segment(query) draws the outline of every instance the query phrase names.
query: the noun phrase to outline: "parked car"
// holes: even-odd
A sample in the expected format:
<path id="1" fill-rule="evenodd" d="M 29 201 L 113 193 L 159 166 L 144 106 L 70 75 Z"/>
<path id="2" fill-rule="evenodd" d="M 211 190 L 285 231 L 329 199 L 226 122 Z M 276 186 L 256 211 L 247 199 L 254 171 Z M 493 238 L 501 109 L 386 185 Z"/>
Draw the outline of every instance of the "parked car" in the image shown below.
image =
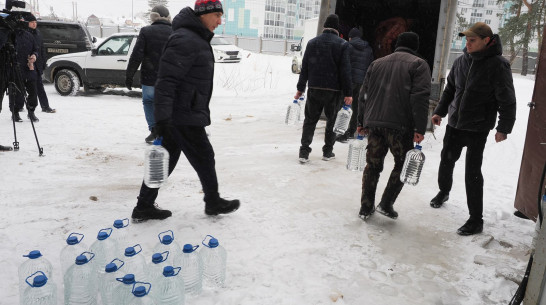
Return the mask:
<path id="1" fill-rule="evenodd" d="M 127 65 L 131 54 L 137 39 L 138 33 L 117 33 L 107 38 L 96 48 L 91 49 L 90 51 L 60 55 L 53 57 L 47 61 L 47 67 L 44 73 L 44 78 L 49 81 L 54 83 L 56 91 L 61 95 L 75 95 L 82 84 L 87 92 L 88 89 L 96 89 L 104 87 L 125 87 L 125 77 Z M 140 68 L 134 76 L 133 87 L 140 87 Z"/>
<path id="2" fill-rule="evenodd" d="M 85 25 L 75 22 L 52 21 L 46 20 L 38 20 L 38 30 L 42 33 L 44 47 L 46 52 L 46 60 L 56 55 L 73 53 L 87 51 L 93 48 L 93 43 L 96 42 L 96 38 L 91 36 Z"/>
<path id="3" fill-rule="evenodd" d="M 212 37 L 211 44 L 214 54 L 216 62 L 240 62 L 242 58 L 241 53 L 242 49 L 241 49 L 234 45 L 230 43 L 223 37 L 219 36 Z"/>

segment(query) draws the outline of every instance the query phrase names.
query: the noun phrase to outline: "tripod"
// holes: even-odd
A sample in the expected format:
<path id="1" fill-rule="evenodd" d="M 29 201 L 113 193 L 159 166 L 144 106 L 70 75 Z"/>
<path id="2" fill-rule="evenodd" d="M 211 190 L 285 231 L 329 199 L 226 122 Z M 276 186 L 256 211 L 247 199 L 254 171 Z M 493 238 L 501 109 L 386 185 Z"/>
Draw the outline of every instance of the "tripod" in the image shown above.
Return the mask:
<path id="1" fill-rule="evenodd" d="M 15 106 L 15 98 L 18 93 L 23 97 L 24 103 L 27 109 L 30 109 L 28 105 L 27 95 L 25 87 L 17 58 L 16 49 L 13 42 L 15 41 L 15 33 L 11 33 L 9 38 L 0 51 L 0 71 L 4 71 L 2 75 L 0 75 L 0 88 L 2 88 L 0 94 L 4 95 L 4 90 L 7 90 L 12 113 L 12 122 L 14 134 L 13 150 L 18 151 L 19 149 L 19 143 L 17 140 L 17 133 L 14 115 L 13 114 L 17 110 Z M 38 149 L 39 156 L 43 156 L 43 148 L 40 146 L 33 120 L 31 120 L 31 123 Z"/>

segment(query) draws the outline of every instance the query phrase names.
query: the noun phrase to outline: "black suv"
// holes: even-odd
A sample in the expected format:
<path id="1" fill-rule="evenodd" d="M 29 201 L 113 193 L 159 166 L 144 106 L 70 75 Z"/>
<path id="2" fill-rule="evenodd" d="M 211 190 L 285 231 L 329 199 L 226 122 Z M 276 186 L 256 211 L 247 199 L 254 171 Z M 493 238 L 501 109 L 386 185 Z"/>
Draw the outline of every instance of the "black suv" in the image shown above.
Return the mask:
<path id="1" fill-rule="evenodd" d="M 80 23 L 72 22 L 42 20 L 38 20 L 38 30 L 42 33 L 44 48 L 46 52 L 46 61 L 53 56 L 63 54 L 79 52 L 91 50 L 93 47 L 93 43 L 96 42 L 96 38 L 91 36 L 85 25 Z"/>

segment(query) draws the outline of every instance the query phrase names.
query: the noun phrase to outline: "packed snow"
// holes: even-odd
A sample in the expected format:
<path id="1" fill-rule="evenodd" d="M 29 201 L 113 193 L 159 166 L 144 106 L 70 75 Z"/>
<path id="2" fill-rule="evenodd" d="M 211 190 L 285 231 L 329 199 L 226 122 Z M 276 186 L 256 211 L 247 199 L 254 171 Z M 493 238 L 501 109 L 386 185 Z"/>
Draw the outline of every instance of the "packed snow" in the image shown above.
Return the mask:
<path id="1" fill-rule="evenodd" d="M 205 288 L 201 296 L 187 297 L 186 304 L 276 305 L 281 304 L 507 304 L 518 287 L 529 258 L 534 222 L 517 218 L 512 213 L 527 125 L 528 109 L 534 86 L 534 78 L 513 74 L 519 109 L 514 129 L 505 142 L 494 143 L 494 131 L 490 133 L 484 154 L 484 233 L 464 238 L 455 232 L 468 218 L 464 185 L 464 151 L 455 169 L 454 186 L 448 202 L 440 209 L 431 209 L 428 202 L 438 192 L 436 180 L 446 120 L 434 133 L 427 133 L 422 144 L 426 159 L 418 186 L 405 186 L 395 204 L 400 218 L 392 220 L 376 213 L 365 223 L 359 217 L 362 173 L 345 169 L 348 144 L 335 143 L 336 160 L 321 161 L 325 121 L 318 122 L 309 163 L 302 165 L 298 160 L 302 123 L 290 127 L 284 124 L 286 109 L 295 94 L 298 75 L 290 73 L 291 57 L 248 53 L 240 64 L 216 64 L 211 111 L 212 125 L 207 128 L 216 154 L 216 165 L 222 197 L 241 199 L 241 208 L 235 213 L 217 217 L 205 217 L 200 183 L 194 170 L 183 157 L 156 200 L 160 207 L 174 211 L 170 219 L 129 225 L 129 243 L 141 245 L 148 262 L 159 233 L 171 229 L 179 243 L 200 244 L 207 234 L 215 236 L 228 252 L 226 286 L 221 289 Z M 130 217 L 142 181 L 144 154 L 148 146 L 143 139 L 148 135 L 139 90 L 110 89 L 64 97 L 57 94 L 52 84 L 45 84 L 52 108 L 58 109 L 56 114 L 37 113 L 36 133 L 45 155 L 40 157 L 31 125 L 26 112 L 20 113 L 25 122 L 16 124 L 20 151 L 0 152 L 2 179 L 0 190 L 0 283 L 0 304 L 18 304 L 17 267 L 26 260 L 21 256 L 37 248 L 54 265 L 53 280 L 57 283 L 59 304 L 63 301 L 60 253 L 70 232 L 85 233 L 84 243 L 91 245 L 100 229 L 111 227 L 115 219 Z M 13 130 L 6 97 L 0 119 L 0 145 L 13 143 Z M 388 154 L 378 188 L 378 202 L 394 162 Z"/>

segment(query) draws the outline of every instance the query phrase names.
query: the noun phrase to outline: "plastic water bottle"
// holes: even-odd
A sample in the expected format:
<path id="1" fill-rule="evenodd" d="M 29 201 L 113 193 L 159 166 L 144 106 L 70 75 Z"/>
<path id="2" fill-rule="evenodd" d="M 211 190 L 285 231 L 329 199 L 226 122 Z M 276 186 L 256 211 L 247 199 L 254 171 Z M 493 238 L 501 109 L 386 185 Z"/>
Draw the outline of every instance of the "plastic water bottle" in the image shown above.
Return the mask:
<path id="1" fill-rule="evenodd" d="M 365 167 L 366 163 L 366 151 L 367 141 L 366 137 L 359 134 L 357 137 L 357 139 L 352 141 L 349 146 L 347 161 L 347 169 L 353 171 L 363 171 Z"/>
<path id="2" fill-rule="evenodd" d="M 227 255 L 226 251 L 219 243 L 217 239 L 210 235 L 207 235 L 202 243 L 205 247 L 199 252 L 203 261 L 203 278 L 204 282 L 214 287 L 221 287 L 225 284 L 226 266 L 226 261 Z M 204 242 L 210 237 L 208 243 Z"/>
<path id="3" fill-rule="evenodd" d="M 422 151 L 422 147 L 420 145 L 416 145 L 415 148 L 407 152 L 406 155 L 404 165 L 400 177 L 401 182 L 411 185 L 415 185 L 418 183 L 422 168 L 424 164 L 425 160 L 425 156 Z"/>
<path id="4" fill-rule="evenodd" d="M 133 285 L 132 294 L 128 300 L 127 305 L 156 305 L 156 304 L 150 294 L 151 286 L 153 286 L 149 283 L 143 282 L 137 282 Z"/>
<path id="5" fill-rule="evenodd" d="M 303 121 L 305 117 L 305 108 L 306 102 L 305 95 L 299 96 L 298 103 L 300 107 L 300 111 L 298 117 L 298 121 Z"/>
<path id="6" fill-rule="evenodd" d="M 125 257 L 124 259 L 125 263 L 125 271 L 134 275 L 136 279 L 145 279 L 146 277 L 145 271 L 146 267 L 145 259 L 141 252 L 142 252 L 142 248 L 139 243 L 133 246 L 126 248 L 124 253 Z M 138 247 L 138 251 L 134 250 Z"/>
<path id="7" fill-rule="evenodd" d="M 97 300 L 98 288 L 97 286 L 96 273 L 92 264 L 90 263 L 96 254 L 89 252 L 84 252 L 76 258 L 75 263 L 68 270 L 64 277 L 64 301 L 65 305 L 97 305 Z"/>
<path id="8" fill-rule="evenodd" d="M 128 300 L 132 295 L 132 291 L 135 281 L 136 283 L 134 274 L 127 274 L 121 278 L 115 278 L 119 283 L 114 289 L 113 293 L 114 305 L 123 305 L 127 304 Z"/>
<path id="9" fill-rule="evenodd" d="M 26 282 L 27 277 L 34 274 L 38 271 L 42 271 L 50 281 L 52 278 L 52 264 L 45 258 L 44 258 L 39 250 L 34 250 L 30 251 L 28 255 L 23 255 L 23 257 L 27 257 L 28 259 L 18 267 L 19 287 L 20 303 L 24 302 L 23 301 L 23 297 L 24 291 L 28 286 Z"/>
<path id="10" fill-rule="evenodd" d="M 84 237 L 84 234 L 73 232 L 68 237 L 66 240 L 67 245 L 62 249 L 60 255 L 60 259 L 62 270 L 62 274 L 63 276 L 71 265 L 73 265 L 76 258 L 78 256 L 82 253 L 88 250 L 87 246 L 82 241 Z"/>
<path id="11" fill-rule="evenodd" d="M 23 305 L 57 305 L 57 290 L 56 286 L 52 281 L 48 279 L 44 272 L 38 270 L 37 272 L 27 277 L 25 281 L 28 285 L 24 291 L 23 301 L 20 303 Z"/>
<path id="12" fill-rule="evenodd" d="M 120 269 L 124 266 L 124 262 L 116 258 L 109 263 L 105 267 L 105 272 L 99 279 L 99 289 L 101 300 L 103 305 L 115 305 L 113 292 L 118 283 L 116 280 L 120 274 Z"/>
<path id="13" fill-rule="evenodd" d="M 334 132 L 335 133 L 340 135 L 345 134 L 349 126 L 351 115 L 352 117 L 352 112 L 353 112 L 350 105 L 344 105 L 341 110 L 337 113 L 336 119 L 333 130 Z"/>
<path id="14" fill-rule="evenodd" d="M 118 246 L 115 240 L 110 237 L 113 230 L 110 228 L 100 230 L 97 236 L 97 240 L 91 245 L 89 251 L 95 254 L 95 258 L 93 264 L 96 270 L 100 274 L 104 273 L 105 268 L 106 264 L 118 256 Z"/>
<path id="15" fill-rule="evenodd" d="M 185 285 L 185 294 L 200 295 L 202 288 L 203 262 L 201 257 L 197 251 L 196 251 L 199 245 L 194 246 L 190 244 L 185 244 L 183 248 L 183 253 L 175 258 L 175 266 L 179 266 L 183 269 L 180 272 Z"/>
<path id="16" fill-rule="evenodd" d="M 157 304 L 168 305 L 183 305 L 185 301 L 185 293 L 184 282 L 179 273 L 182 267 L 165 266 L 163 270 L 162 275 L 157 281 L 152 292 L 152 296 Z"/>
<path id="17" fill-rule="evenodd" d="M 169 256 L 169 251 L 166 251 L 162 253 L 154 253 L 152 256 L 152 260 L 147 266 L 146 274 L 147 276 L 147 280 L 148 280 L 154 285 L 156 284 L 155 280 L 160 277 L 163 271 L 163 268 L 167 265 L 166 261 Z"/>
<path id="18" fill-rule="evenodd" d="M 292 103 L 288 106 L 286 115 L 285 122 L 288 125 L 294 125 L 298 119 L 300 111 L 301 111 L 300 106 L 297 99 L 294 99 Z"/>
<path id="19" fill-rule="evenodd" d="M 128 239 L 129 235 L 129 220 L 130 219 L 127 218 L 123 219 L 118 219 L 114 221 L 113 226 L 113 230 L 110 237 L 111 239 L 115 240 L 118 247 L 117 253 L 121 253 L 125 248 L 126 247 L 132 244 Z"/>
<path id="20" fill-rule="evenodd" d="M 151 188 L 159 188 L 166 183 L 168 177 L 169 163 L 169 153 L 165 148 L 161 146 L 162 142 L 162 138 L 161 137 L 154 140 L 153 144 L 150 148 L 145 155 L 145 166 L 144 181 L 145 185 Z"/>
<path id="21" fill-rule="evenodd" d="M 167 251 L 169 252 L 169 256 L 167 260 L 167 265 L 173 265 L 175 256 L 179 256 L 182 252 L 180 245 L 175 241 L 174 234 L 172 230 L 167 230 L 169 231 L 162 232 L 158 234 L 159 242 L 155 246 L 153 250 L 154 253 L 158 253 L 162 252 Z"/>

